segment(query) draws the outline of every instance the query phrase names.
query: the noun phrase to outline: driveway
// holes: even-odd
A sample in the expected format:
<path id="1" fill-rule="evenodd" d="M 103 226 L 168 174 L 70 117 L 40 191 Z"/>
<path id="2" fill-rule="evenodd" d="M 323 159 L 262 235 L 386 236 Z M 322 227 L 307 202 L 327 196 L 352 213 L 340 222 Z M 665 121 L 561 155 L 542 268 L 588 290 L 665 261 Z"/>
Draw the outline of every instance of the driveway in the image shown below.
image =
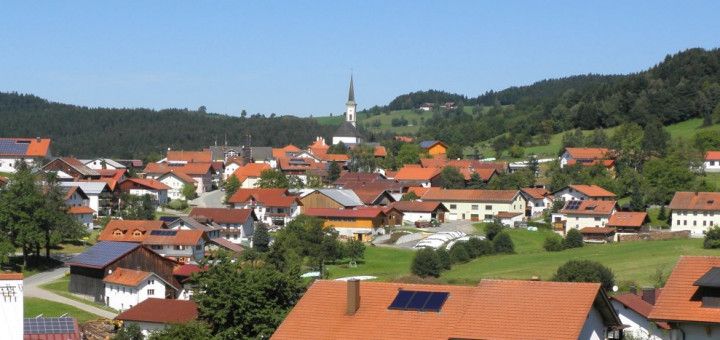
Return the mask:
<path id="1" fill-rule="evenodd" d="M 197 198 L 189 201 L 189 204 L 192 206 L 214 208 L 223 208 L 227 206 L 222 202 L 226 191 L 218 190 L 208 192 L 204 193 Z"/>

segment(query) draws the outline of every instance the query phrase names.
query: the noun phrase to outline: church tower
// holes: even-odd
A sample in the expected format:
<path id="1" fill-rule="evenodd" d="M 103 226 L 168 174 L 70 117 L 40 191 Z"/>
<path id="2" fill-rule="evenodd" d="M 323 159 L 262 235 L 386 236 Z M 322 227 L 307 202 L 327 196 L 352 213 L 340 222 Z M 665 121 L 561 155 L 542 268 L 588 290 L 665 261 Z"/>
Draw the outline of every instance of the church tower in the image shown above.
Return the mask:
<path id="1" fill-rule="evenodd" d="M 351 73 L 351 78 L 350 83 L 348 100 L 346 104 L 346 112 L 345 114 L 346 122 L 351 123 L 355 128 L 356 124 L 356 117 L 357 113 L 356 110 L 357 104 L 355 103 L 354 96 L 353 76 Z"/>

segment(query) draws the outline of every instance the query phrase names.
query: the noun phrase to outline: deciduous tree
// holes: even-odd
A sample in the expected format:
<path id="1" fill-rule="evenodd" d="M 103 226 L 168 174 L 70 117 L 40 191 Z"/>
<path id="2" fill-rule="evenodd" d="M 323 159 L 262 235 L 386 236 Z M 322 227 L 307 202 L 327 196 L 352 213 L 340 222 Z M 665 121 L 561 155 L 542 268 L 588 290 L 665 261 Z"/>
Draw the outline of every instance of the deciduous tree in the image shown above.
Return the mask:
<path id="1" fill-rule="evenodd" d="M 442 265 L 438 256 L 435 251 L 429 248 L 425 248 L 420 250 L 415 253 L 411 267 L 411 271 L 414 275 L 425 278 L 426 277 L 439 277 L 442 267 Z"/>
<path id="2" fill-rule="evenodd" d="M 614 284 L 614 274 L 609 268 L 597 262 L 588 260 L 571 260 L 560 266 L 551 279 L 552 281 L 571 282 L 594 282 L 601 283 L 602 287 L 607 291 L 611 290 Z"/>

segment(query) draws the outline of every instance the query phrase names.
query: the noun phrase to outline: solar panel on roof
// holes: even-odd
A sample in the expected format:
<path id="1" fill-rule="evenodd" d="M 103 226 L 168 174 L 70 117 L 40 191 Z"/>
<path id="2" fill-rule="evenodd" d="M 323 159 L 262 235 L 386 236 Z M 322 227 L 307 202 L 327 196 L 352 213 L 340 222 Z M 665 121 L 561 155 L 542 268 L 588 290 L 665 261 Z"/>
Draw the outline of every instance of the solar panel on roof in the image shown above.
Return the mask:
<path id="1" fill-rule="evenodd" d="M 0 154 L 26 154 L 27 150 L 29 146 L 29 143 L 18 142 L 14 140 L 0 140 Z"/>
<path id="2" fill-rule="evenodd" d="M 24 334 L 69 334 L 76 333 L 75 320 L 74 318 L 66 317 L 62 317 L 58 318 L 24 318 L 23 325 Z"/>
<path id="3" fill-rule="evenodd" d="M 177 232 L 176 230 L 151 230 L 150 235 L 163 236 L 176 236 Z"/>
<path id="4" fill-rule="evenodd" d="M 389 309 L 405 309 L 405 308 L 415 292 L 413 291 L 409 291 L 401 290 L 393 301 L 389 307 Z"/>
<path id="5" fill-rule="evenodd" d="M 568 210 L 577 210 L 581 204 L 582 202 L 583 201 L 578 201 L 572 200 L 574 201 L 569 201 L 565 209 Z"/>
<path id="6" fill-rule="evenodd" d="M 73 260 L 69 261 L 70 263 L 75 264 L 91 266 L 102 267 L 125 254 L 131 250 L 139 246 L 139 243 L 127 242 L 101 241 L 84 252 L 76 256 Z"/>
<path id="7" fill-rule="evenodd" d="M 424 309 L 427 311 L 432 311 L 439 312 L 442 307 L 449 296 L 449 292 L 434 292 L 430 297 L 425 305 Z"/>
<path id="8" fill-rule="evenodd" d="M 404 290 L 400 290 L 388 309 L 421 311 L 423 312 L 430 311 L 439 312 L 450 294 L 446 292 L 410 291 Z"/>
<path id="9" fill-rule="evenodd" d="M 426 303 L 428 299 L 431 296 L 432 292 L 417 291 L 406 307 L 406 309 L 411 310 L 423 310 Z"/>

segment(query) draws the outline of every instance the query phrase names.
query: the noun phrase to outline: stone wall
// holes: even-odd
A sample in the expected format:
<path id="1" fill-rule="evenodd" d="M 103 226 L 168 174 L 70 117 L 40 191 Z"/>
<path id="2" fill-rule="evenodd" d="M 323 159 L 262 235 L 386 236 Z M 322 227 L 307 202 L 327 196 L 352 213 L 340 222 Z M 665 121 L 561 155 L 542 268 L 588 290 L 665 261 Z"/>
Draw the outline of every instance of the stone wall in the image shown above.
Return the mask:
<path id="1" fill-rule="evenodd" d="M 689 230 L 683 230 L 681 231 L 672 231 L 654 232 L 635 234 L 618 234 L 618 242 L 627 242 L 645 240 L 659 240 L 681 238 L 689 238 L 691 233 Z"/>

